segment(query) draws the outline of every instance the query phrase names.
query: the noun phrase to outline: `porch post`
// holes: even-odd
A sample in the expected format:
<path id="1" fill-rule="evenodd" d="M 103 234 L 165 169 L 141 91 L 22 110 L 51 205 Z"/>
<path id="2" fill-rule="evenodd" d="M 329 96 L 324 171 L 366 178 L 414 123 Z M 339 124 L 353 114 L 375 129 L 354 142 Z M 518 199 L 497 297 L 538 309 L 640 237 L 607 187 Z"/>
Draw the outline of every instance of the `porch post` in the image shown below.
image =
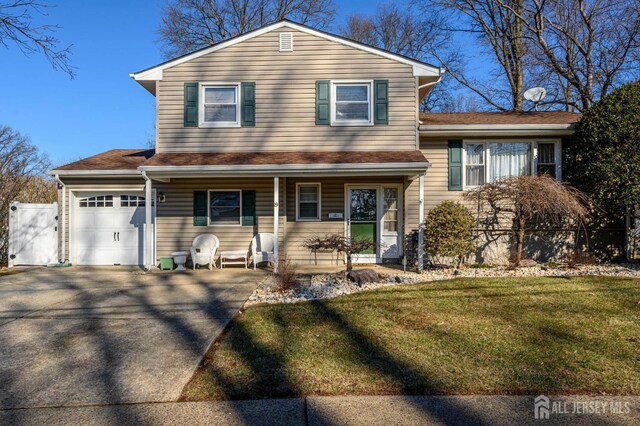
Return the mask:
<path id="1" fill-rule="evenodd" d="M 273 216 L 274 221 L 273 230 L 274 237 L 273 268 L 273 272 L 278 273 L 279 250 L 279 177 L 275 175 L 274 180 L 274 200 L 273 207 L 274 205 Z"/>
<path id="2" fill-rule="evenodd" d="M 146 269 L 150 269 L 153 265 L 154 261 L 152 257 L 153 250 L 152 249 L 153 242 L 152 237 L 153 237 L 152 228 L 152 206 L 153 202 L 152 197 L 152 184 L 151 179 L 146 176 L 146 173 L 143 172 L 143 176 L 145 180 L 145 217 L 144 240 L 144 265 Z"/>
<path id="3" fill-rule="evenodd" d="M 418 270 L 422 271 L 424 267 L 424 200 L 425 178 L 425 172 L 419 174 L 419 204 L 418 218 L 419 222 L 418 231 Z"/>

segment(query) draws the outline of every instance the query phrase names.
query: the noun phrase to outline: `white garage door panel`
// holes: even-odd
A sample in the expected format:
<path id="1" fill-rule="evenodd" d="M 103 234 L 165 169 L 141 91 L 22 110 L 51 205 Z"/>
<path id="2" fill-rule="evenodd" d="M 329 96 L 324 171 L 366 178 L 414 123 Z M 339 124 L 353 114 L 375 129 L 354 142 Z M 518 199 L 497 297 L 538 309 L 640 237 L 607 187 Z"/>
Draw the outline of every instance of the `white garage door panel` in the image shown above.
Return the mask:
<path id="1" fill-rule="evenodd" d="M 109 207 L 80 207 L 80 202 L 77 209 L 77 263 L 81 265 L 141 265 L 144 261 L 144 233 L 145 211 L 144 207 L 120 207 L 120 194 L 107 194 L 113 196 L 113 205 Z M 97 195 L 95 194 L 77 194 L 80 200 Z M 136 193 L 126 193 L 131 195 Z"/>

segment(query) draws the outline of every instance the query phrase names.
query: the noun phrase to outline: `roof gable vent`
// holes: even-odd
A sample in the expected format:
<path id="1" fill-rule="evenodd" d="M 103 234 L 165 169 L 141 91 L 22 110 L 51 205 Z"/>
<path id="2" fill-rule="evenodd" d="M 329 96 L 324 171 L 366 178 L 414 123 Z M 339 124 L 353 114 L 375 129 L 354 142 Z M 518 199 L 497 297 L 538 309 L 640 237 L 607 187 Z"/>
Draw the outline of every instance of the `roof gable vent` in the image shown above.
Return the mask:
<path id="1" fill-rule="evenodd" d="M 282 52 L 288 52 L 293 51 L 293 33 L 289 32 L 281 32 L 279 35 L 279 51 Z"/>

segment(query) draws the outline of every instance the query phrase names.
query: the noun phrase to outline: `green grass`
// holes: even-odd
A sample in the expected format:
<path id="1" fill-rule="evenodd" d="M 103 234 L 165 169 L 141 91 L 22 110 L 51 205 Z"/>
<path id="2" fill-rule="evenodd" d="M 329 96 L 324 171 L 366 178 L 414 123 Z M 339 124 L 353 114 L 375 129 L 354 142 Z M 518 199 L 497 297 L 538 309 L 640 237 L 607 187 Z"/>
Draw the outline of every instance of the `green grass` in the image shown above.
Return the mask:
<path id="1" fill-rule="evenodd" d="M 469 268 L 474 269 L 493 269 L 494 267 L 494 266 L 484 263 L 476 263 L 469 265 Z"/>
<path id="2" fill-rule="evenodd" d="M 248 309 L 210 350 L 182 395 L 182 400 L 277 397 L 308 395 L 385 394 L 640 394 L 640 280 L 601 277 L 571 278 L 462 279 L 370 291 L 321 302 L 258 306 Z"/>

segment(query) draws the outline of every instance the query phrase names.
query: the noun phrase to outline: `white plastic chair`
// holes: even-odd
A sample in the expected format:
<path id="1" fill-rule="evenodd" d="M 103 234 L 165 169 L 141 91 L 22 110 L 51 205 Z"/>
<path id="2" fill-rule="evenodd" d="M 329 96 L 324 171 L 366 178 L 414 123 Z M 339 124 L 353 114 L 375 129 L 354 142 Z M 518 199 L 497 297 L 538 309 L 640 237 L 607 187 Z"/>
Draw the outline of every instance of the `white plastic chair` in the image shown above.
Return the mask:
<path id="1" fill-rule="evenodd" d="M 219 246 L 219 238 L 212 234 L 200 234 L 194 238 L 190 252 L 194 271 L 197 265 L 207 265 L 210 270 L 214 267 L 216 267 L 215 262 L 215 256 Z"/>
<path id="2" fill-rule="evenodd" d="M 273 262 L 274 246 L 274 235 L 271 233 L 259 233 L 253 237 L 251 244 L 252 259 L 254 270 L 256 269 L 257 263 L 264 262 Z"/>

